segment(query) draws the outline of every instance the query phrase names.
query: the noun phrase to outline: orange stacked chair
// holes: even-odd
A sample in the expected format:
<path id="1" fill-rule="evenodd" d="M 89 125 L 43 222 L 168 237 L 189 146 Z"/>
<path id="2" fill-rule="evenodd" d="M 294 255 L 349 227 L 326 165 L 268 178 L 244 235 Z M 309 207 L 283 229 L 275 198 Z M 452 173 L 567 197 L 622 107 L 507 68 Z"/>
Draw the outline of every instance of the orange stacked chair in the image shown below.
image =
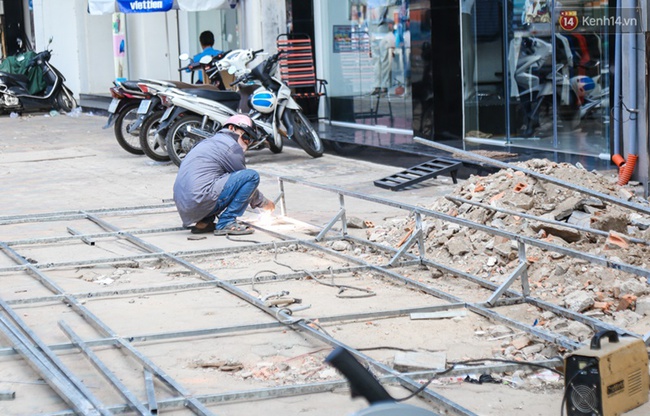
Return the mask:
<path id="1" fill-rule="evenodd" d="M 311 38 L 305 34 L 280 34 L 276 39 L 278 51 L 282 52 L 279 59 L 279 66 L 280 76 L 283 82 L 292 89 L 292 94 L 296 100 L 302 105 L 304 110 L 311 110 L 315 108 L 315 111 L 305 111 L 306 114 L 318 114 L 318 107 L 321 97 L 325 97 L 326 107 L 326 115 L 325 119 L 329 120 L 330 116 L 329 99 L 327 95 L 327 80 L 316 78 L 316 73 Z"/>

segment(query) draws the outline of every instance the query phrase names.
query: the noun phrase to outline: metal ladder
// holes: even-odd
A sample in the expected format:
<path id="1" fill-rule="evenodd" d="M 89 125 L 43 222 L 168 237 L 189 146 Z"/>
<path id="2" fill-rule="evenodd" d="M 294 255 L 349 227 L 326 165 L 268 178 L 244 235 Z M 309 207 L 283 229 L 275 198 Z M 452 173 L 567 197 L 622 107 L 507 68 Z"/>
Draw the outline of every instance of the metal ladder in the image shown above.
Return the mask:
<path id="1" fill-rule="evenodd" d="M 451 176 L 453 183 L 457 184 L 457 171 L 462 166 L 462 162 L 455 160 L 441 158 L 437 158 L 423 163 L 404 170 L 395 174 L 374 181 L 374 185 L 382 188 L 389 189 L 393 191 L 397 191 L 416 184 L 431 178 L 435 178 L 439 175 L 447 175 Z"/>

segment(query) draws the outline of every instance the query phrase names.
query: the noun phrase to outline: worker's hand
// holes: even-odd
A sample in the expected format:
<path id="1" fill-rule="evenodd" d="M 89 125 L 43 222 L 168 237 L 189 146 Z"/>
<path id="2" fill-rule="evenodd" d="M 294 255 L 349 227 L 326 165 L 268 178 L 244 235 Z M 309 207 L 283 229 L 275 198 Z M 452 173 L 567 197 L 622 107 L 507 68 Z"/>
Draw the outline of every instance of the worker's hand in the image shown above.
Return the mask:
<path id="1" fill-rule="evenodd" d="M 272 212 L 275 210 L 275 206 L 274 202 L 268 199 L 265 199 L 265 200 L 261 207 L 263 209 L 266 211 Z"/>

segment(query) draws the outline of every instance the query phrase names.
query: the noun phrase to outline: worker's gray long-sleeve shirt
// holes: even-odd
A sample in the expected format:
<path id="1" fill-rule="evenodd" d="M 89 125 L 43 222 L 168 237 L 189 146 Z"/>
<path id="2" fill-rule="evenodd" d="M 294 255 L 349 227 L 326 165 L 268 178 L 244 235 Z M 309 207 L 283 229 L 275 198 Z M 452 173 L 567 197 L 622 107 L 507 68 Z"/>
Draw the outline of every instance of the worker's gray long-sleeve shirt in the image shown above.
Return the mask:
<path id="1" fill-rule="evenodd" d="M 223 129 L 212 137 L 204 140 L 197 144 L 184 158 L 179 169 L 173 188 L 173 197 L 184 227 L 188 227 L 204 218 L 215 208 L 216 202 L 229 177 L 230 173 L 241 170 L 246 169 L 244 151 L 238 143 L 236 133 Z M 265 199 L 261 192 L 255 192 L 250 203 L 251 207 L 258 207 L 262 205 Z"/>

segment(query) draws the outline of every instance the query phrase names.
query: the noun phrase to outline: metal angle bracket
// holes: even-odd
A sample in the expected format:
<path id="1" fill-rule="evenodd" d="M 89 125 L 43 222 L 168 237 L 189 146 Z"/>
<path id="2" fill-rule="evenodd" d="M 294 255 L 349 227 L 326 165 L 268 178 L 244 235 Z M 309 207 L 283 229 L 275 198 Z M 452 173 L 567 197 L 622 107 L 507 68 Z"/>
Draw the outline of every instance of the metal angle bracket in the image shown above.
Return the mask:
<path id="1" fill-rule="evenodd" d="M 422 224 L 421 217 L 420 213 L 416 212 L 415 215 L 415 228 L 411 235 L 402 246 L 398 252 L 392 257 L 388 264 L 393 267 L 397 262 L 397 260 L 405 254 L 415 242 L 418 242 L 419 256 L 420 262 L 423 257 L 425 252 L 423 236 Z"/>
<path id="2" fill-rule="evenodd" d="M 324 237 L 340 219 L 341 223 L 341 237 L 343 237 L 347 234 L 346 213 L 345 205 L 344 200 L 344 195 L 339 192 L 339 200 L 340 208 L 338 212 L 323 228 L 320 233 L 316 236 L 315 241 L 320 242 Z"/>

